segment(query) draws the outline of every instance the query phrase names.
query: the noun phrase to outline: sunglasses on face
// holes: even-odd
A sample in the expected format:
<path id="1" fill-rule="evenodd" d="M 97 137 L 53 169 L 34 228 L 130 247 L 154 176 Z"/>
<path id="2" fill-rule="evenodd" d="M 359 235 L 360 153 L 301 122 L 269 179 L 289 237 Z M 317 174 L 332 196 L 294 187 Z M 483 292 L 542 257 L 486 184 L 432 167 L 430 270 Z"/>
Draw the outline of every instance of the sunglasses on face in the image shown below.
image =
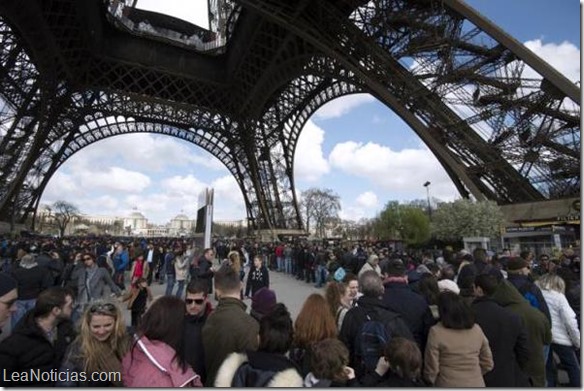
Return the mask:
<path id="1" fill-rule="evenodd" d="M 186 304 L 189 305 L 195 304 L 200 305 L 204 303 L 205 299 L 185 299 Z"/>

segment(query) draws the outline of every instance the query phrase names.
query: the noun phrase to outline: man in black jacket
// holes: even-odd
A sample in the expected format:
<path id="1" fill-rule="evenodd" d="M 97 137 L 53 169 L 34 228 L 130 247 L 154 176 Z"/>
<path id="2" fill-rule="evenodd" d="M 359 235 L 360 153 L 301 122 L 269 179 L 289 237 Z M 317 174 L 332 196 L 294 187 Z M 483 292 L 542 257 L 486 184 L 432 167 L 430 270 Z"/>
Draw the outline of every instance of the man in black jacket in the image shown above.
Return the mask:
<path id="1" fill-rule="evenodd" d="M 481 328 L 488 340 L 493 355 L 494 369 L 483 376 L 487 387 L 526 387 L 530 386 L 528 378 L 522 370 L 529 359 L 530 350 L 526 328 L 520 316 L 503 307 L 490 298 L 496 290 L 498 283 L 495 276 L 484 274 L 476 277 L 474 285 L 475 299 L 472 306 L 476 322 Z"/>
<path id="2" fill-rule="evenodd" d="M 40 293 L 37 299 L 36 306 L 23 317 L 11 335 L 0 344 L 0 366 L 3 370 L 0 380 L 0 385 L 5 387 L 12 386 L 53 386 L 57 380 L 56 375 L 67 348 L 75 337 L 73 325 L 70 319 L 72 311 L 73 298 L 71 292 L 61 287 L 52 287 Z"/>
<path id="3" fill-rule="evenodd" d="M 211 247 L 204 250 L 204 251 L 202 256 L 198 259 L 195 275 L 196 280 L 197 279 L 206 281 L 209 289 L 208 293 L 211 294 L 213 291 L 213 274 L 214 276 L 213 265 L 214 251 Z"/>
<path id="4" fill-rule="evenodd" d="M 203 383 L 206 381 L 205 356 L 202 338 L 202 330 L 208 316 L 213 310 L 211 303 L 208 300 L 208 289 L 207 282 L 203 280 L 192 280 L 187 287 L 185 300 L 186 308 L 185 323 L 183 341 L 186 362 L 190 364 L 194 371 L 200 376 Z"/>
<path id="5" fill-rule="evenodd" d="M 428 333 L 430 328 L 435 322 L 428 304 L 424 298 L 410 287 L 405 267 L 402 261 L 398 259 L 393 259 L 386 264 L 381 274 L 385 276 L 384 283 L 384 294 L 381 300 L 385 306 L 392 311 L 401 315 L 411 331 L 420 350 L 424 353 Z"/>
<path id="6" fill-rule="evenodd" d="M 399 314 L 392 311 L 385 307 L 381 299 L 384 292 L 384 288 L 380 277 L 374 270 L 363 272 L 359 278 L 359 288 L 363 295 L 357 300 L 357 305 L 349 310 L 346 315 L 341 329 L 339 334 L 339 338 L 349 350 L 350 362 L 349 366 L 355 370 L 356 377 L 359 378 L 364 375 L 365 369 L 355 343 L 360 332 L 368 317 L 377 319 L 384 324 L 391 332 L 391 337 L 400 336 L 414 341 L 413 336 L 407 325 Z"/>

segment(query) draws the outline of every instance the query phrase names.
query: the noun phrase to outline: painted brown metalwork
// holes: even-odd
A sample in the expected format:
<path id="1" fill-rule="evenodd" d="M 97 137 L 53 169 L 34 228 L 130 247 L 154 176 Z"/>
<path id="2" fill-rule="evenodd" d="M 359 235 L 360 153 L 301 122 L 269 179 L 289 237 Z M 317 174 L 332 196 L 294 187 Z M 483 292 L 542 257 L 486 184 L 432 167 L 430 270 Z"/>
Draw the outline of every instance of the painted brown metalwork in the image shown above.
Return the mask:
<path id="1" fill-rule="evenodd" d="M 301 130 L 310 116 L 325 103 L 342 95 L 369 92 L 408 123 L 438 158 L 462 196 L 494 200 L 503 205 L 580 196 L 580 88 L 460 0 L 325 0 L 321 1 L 211 0 L 211 31 L 168 16 L 135 9 L 131 0 L 2 0 L 0 8 L 0 220 L 24 220 L 34 214 L 49 179 L 68 158 L 90 144 L 120 134 L 142 132 L 163 134 L 189 141 L 217 157 L 234 176 L 243 194 L 251 229 L 302 229 L 295 191 L 294 159 Z"/>

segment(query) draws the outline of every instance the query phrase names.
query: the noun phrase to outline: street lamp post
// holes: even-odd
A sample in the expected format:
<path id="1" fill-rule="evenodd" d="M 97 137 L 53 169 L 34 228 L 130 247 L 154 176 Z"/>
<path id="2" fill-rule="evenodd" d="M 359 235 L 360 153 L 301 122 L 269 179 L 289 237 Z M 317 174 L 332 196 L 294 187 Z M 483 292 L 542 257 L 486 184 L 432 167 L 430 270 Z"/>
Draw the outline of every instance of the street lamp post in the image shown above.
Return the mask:
<path id="1" fill-rule="evenodd" d="M 427 193 L 428 213 L 430 221 L 432 220 L 432 213 L 430 199 L 429 187 L 431 183 L 430 181 L 427 181 L 422 185 L 426 188 L 427 192 Z"/>

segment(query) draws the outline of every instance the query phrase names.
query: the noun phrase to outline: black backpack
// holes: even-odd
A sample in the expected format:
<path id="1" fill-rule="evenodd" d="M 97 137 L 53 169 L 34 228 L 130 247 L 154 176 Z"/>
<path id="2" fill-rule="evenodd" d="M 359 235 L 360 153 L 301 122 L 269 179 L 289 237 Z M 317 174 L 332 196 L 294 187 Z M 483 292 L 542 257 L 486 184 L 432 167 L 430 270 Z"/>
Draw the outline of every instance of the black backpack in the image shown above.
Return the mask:
<path id="1" fill-rule="evenodd" d="M 355 338 L 355 355 L 358 365 L 360 365 L 362 370 L 374 371 L 377 365 L 378 360 L 383 354 L 384 347 L 391 339 L 393 334 L 389 324 L 387 317 L 381 314 L 376 309 L 365 313 L 366 320 L 361 326 Z"/>

